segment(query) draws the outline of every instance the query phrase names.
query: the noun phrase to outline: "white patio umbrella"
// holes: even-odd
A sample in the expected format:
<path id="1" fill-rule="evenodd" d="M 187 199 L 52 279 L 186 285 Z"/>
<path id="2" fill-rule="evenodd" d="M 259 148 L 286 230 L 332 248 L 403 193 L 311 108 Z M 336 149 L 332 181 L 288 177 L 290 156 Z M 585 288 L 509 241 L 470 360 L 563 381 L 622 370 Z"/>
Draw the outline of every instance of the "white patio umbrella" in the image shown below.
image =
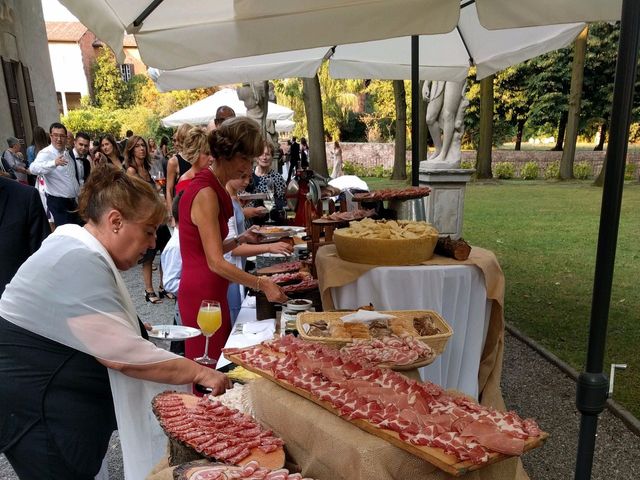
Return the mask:
<path id="1" fill-rule="evenodd" d="M 454 27 L 458 16 L 459 5 L 457 1 L 429 0 L 220 0 L 212 1 L 190 0 L 60 0 L 86 27 L 114 50 L 119 62 L 124 61 L 123 40 L 125 32 L 134 35 L 144 64 L 163 69 L 171 69 L 240 57 L 415 34 L 448 32 Z"/>
<path id="2" fill-rule="evenodd" d="M 419 35 L 419 59 L 418 74 L 420 80 L 440 80 L 461 81 L 466 78 L 469 66 L 476 65 L 477 79 L 481 79 L 506 68 L 550 51 L 565 47 L 570 44 L 584 27 L 584 23 L 578 23 L 499 30 L 488 30 L 480 24 L 475 4 L 466 2 L 461 7 L 459 20 L 455 29 L 445 34 Z M 337 46 L 329 62 L 329 74 L 335 78 L 370 78 L 395 80 L 411 78 L 411 37 L 396 38 Z"/>
<path id="3" fill-rule="evenodd" d="M 208 97 L 178 111 L 162 119 L 163 125 L 169 127 L 176 127 L 184 123 L 189 123 L 195 125 L 207 125 L 215 116 L 216 110 L 221 106 L 225 105 L 233 108 L 237 116 L 246 116 L 246 109 L 244 104 L 238 97 L 236 90 L 227 88 L 219 91 Z M 293 116 L 294 112 L 289 108 L 270 102 L 268 103 L 267 120 L 288 120 Z"/>
<path id="4" fill-rule="evenodd" d="M 155 83 L 159 91 L 163 92 L 173 90 L 188 89 L 235 83 L 250 82 L 282 78 L 303 77 L 313 77 L 321 65 L 323 60 L 331 55 L 332 51 L 329 47 L 316 48 L 245 57 L 198 65 L 172 70 L 162 70 L 152 67 L 148 68 L 148 74 Z"/>
<path id="5" fill-rule="evenodd" d="M 411 47 L 410 36 L 389 39 L 334 46 L 333 50 L 327 47 L 238 58 L 171 70 L 149 69 L 149 73 L 160 91 L 205 87 L 229 83 L 256 81 L 294 77 L 310 77 L 314 75 L 324 59 L 329 59 L 330 75 L 338 78 L 411 79 Z M 470 64 L 476 66 L 478 80 L 510 66 L 550 51 L 567 46 L 583 28 L 585 24 L 579 23 L 490 31 L 480 25 L 475 5 L 470 3 L 461 9 L 458 24 L 454 30 L 444 34 L 420 35 L 419 76 L 420 80 L 439 80 L 462 81 L 467 75 Z"/>

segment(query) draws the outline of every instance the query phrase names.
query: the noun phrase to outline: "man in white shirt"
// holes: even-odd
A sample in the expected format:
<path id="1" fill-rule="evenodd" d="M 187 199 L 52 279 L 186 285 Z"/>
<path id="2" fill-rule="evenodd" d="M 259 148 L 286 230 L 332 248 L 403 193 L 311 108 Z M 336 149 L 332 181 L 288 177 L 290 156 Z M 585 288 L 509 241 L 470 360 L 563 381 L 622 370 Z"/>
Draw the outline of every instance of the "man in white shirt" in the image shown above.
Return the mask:
<path id="1" fill-rule="evenodd" d="M 181 191 L 172 202 L 172 214 L 175 221 L 175 227 L 171 238 L 162 252 L 161 257 L 161 262 L 163 270 L 162 282 L 166 291 L 176 294 L 174 321 L 174 325 L 182 325 L 179 310 L 179 300 L 177 297 L 181 275 L 182 267 L 182 262 L 179 239 L 179 203 L 184 191 Z M 172 341 L 170 345 L 170 351 L 183 356 L 185 348 L 184 341 Z"/>
<path id="2" fill-rule="evenodd" d="M 42 175 L 45 179 L 46 184 L 45 189 L 48 209 L 53 214 L 55 226 L 71 223 L 82 225 L 81 220 L 77 212 L 77 199 L 80 189 L 80 178 L 76 162 L 73 161 L 65 147 L 67 139 L 67 128 L 60 123 L 56 122 L 49 127 L 51 145 L 40 150 L 29 170 L 35 175 Z"/>

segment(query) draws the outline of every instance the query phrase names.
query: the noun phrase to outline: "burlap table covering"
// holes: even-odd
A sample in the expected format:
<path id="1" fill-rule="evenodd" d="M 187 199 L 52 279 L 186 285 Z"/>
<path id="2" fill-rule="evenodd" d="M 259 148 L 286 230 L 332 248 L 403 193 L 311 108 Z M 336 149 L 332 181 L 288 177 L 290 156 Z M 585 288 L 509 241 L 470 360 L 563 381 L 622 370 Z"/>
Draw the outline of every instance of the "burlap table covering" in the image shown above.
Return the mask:
<path id="1" fill-rule="evenodd" d="M 499 409 L 505 408 L 500 388 L 500 384 L 504 344 L 504 318 L 503 313 L 505 281 L 503 273 L 495 255 L 491 251 L 478 247 L 472 247 L 471 254 L 467 260 L 459 261 L 449 258 L 436 255 L 421 265 L 475 265 L 483 272 L 487 293 L 487 298 L 492 301 L 492 305 L 487 335 L 481 358 L 478 375 L 479 399 L 482 404 L 492 406 Z M 317 253 L 316 265 L 322 302 L 324 310 L 335 310 L 330 289 L 351 283 L 370 270 L 377 267 L 376 265 L 361 264 L 344 261 L 338 256 L 335 245 L 328 245 L 320 248 Z"/>
<path id="2" fill-rule="evenodd" d="M 384 480 L 388 479 L 441 480 L 454 478 L 425 461 L 379 438 L 364 431 L 308 400 L 277 385 L 269 380 L 259 379 L 251 383 L 250 394 L 256 417 L 262 424 L 271 429 L 286 442 L 285 448 L 293 463 L 299 465 L 304 476 L 322 480 L 346 479 L 351 480 Z M 512 458 L 457 478 L 469 480 L 528 480 L 519 458 Z"/>

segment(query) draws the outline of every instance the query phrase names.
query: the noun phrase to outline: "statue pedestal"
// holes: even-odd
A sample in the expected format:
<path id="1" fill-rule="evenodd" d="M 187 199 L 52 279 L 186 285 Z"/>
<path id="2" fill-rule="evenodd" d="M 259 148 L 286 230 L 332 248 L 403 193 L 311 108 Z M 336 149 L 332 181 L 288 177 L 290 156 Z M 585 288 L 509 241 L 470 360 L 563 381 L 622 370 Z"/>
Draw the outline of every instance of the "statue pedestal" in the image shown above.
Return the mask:
<path id="1" fill-rule="evenodd" d="M 476 169 L 432 169 L 421 165 L 419 172 L 419 185 L 431 187 L 431 194 L 424 198 L 427 221 L 439 231 L 441 236 L 450 235 L 452 239 L 459 239 L 462 235 L 464 207 L 464 201 L 466 186 Z"/>

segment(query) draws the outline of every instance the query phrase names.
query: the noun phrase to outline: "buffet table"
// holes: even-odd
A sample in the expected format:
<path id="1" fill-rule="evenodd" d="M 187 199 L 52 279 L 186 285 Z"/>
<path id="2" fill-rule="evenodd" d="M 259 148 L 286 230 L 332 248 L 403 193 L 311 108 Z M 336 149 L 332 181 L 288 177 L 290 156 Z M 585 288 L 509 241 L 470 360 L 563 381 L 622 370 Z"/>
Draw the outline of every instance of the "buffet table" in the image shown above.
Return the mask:
<path id="1" fill-rule="evenodd" d="M 449 389 L 455 389 L 479 399 L 483 404 L 504 408 L 499 384 L 500 380 L 503 350 L 504 322 L 503 315 L 504 277 L 494 253 L 474 246 L 468 259 L 463 261 L 437 256 L 419 266 L 385 267 L 347 262 L 338 257 L 334 244 L 318 249 L 316 264 L 324 310 L 353 309 L 372 302 L 377 310 L 400 309 L 432 309 L 440 313 L 451 326 L 454 332 L 443 355 L 432 364 L 421 371 L 422 376 Z"/>

